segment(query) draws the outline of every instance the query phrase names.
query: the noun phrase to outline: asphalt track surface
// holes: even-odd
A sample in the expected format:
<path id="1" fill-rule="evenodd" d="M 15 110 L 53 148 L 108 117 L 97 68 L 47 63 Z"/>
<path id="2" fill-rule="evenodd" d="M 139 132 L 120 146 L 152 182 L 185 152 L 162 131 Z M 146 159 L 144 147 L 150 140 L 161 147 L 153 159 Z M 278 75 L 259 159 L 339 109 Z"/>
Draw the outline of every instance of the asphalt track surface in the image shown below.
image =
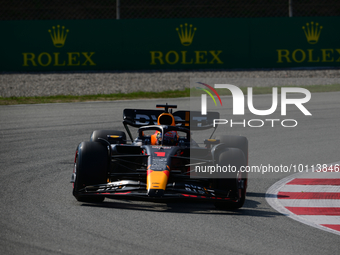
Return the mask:
<path id="1" fill-rule="evenodd" d="M 293 173 L 278 173 L 263 175 L 250 174 L 247 199 L 243 208 L 237 211 L 222 211 L 215 209 L 212 204 L 174 202 L 168 203 L 156 203 L 106 199 L 102 204 L 78 203 L 71 194 L 72 188 L 70 182 L 75 150 L 78 143 L 89 138 L 92 131 L 96 129 L 122 129 L 122 109 L 127 108 L 154 108 L 157 103 L 164 103 L 166 100 L 141 100 L 134 101 L 96 102 L 55 104 L 0 106 L 0 168 L 0 195 L 1 199 L 0 214 L 0 254 L 338 254 L 340 246 L 340 236 L 314 228 L 288 218 L 271 208 L 265 200 L 265 193 L 272 184 Z M 281 119 L 288 118 L 297 120 L 299 124 L 296 128 L 272 127 L 267 125 L 261 128 L 219 127 L 217 134 L 242 134 L 249 138 L 249 161 L 251 165 L 269 164 L 276 165 L 329 163 L 339 161 L 340 92 L 312 94 L 312 99 L 305 106 L 314 115 L 305 117 L 295 106 L 288 107 L 287 116 L 280 116 L 279 108 L 271 117 Z M 271 95 L 255 96 L 256 107 L 270 108 Z M 168 100 L 172 104 L 177 103 L 181 110 L 189 108 L 189 99 L 184 98 Z M 247 113 L 245 119 L 260 118 Z M 226 103 L 225 115 L 231 114 Z M 222 100 L 231 101 L 230 97 L 226 97 Z M 198 135 L 196 141 L 203 136 Z"/>

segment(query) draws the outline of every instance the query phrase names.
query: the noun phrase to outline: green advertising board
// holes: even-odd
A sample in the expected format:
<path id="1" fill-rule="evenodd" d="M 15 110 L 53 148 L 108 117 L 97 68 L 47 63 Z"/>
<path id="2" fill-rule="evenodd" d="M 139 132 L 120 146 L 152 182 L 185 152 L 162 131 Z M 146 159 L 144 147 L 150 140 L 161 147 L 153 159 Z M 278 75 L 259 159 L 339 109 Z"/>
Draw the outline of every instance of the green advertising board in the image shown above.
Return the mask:
<path id="1" fill-rule="evenodd" d="M 3 36 L 1 41 L 2 55 L 0 61 L 0 72 L 49 71 L 110 70 L 133 70 L 196 69 L 274 68 L 311 67 L 333 67 L 340 66 L 340 37 L 338 30 L 340 23 L 340 17 L 309 17 L 307 18 L 254 18 L 246 19 L 242 18 L 222 19 L 170 19 L 120 20 L 60 20 L 38 21 L 1 21 L 0 26 Z"/>

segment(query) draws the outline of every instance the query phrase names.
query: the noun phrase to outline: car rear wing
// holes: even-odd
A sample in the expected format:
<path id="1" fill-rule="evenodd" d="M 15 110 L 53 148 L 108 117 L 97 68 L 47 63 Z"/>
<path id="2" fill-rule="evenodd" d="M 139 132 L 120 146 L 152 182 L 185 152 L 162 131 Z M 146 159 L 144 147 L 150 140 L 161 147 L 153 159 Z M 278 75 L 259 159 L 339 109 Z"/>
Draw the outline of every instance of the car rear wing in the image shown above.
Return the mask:
<path id="1" fill-rule="evenodd" d="M 220 117 L 219 112 L 207 112 L 207 114 L 203 115 L 198 111 L 177 111 L 171 114 L 174 116 L 176 126 L 183 127 L 193 130 L 201 130 L 213 128 L 214 119 L 219 119 Z M 164 113 L 164 110 L 155 110 L 133 109 L 124 109 L 123 114 L 123 125 L 129 125 L 135 127 L 139 127 L 151 125 L 157 125 L 157 119 L 160 114 Z"/>

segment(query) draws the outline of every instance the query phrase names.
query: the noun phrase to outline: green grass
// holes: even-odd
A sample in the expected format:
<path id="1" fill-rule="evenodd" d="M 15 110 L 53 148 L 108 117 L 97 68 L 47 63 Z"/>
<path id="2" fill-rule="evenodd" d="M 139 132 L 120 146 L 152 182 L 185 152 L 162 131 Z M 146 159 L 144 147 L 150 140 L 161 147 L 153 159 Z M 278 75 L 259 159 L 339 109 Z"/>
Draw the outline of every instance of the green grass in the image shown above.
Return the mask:
<path id="1" fill-rule="evenodd" d="M 87 95 L 80 96 L 64 95 L 53 96 L 31 97 L 0 97 L 0 105 L 28 104 L 56 103 L 78 102 L 93 101 L 101 101 L 124 100 L 138 99 L 159 98 L 171 98 L 186 97 L 190 97 L 190 89 L 184 89 L 186 90 L 181 90 L 157 92 L 136 92 L 124 94 L 125 93 L 109 94 Z M 299 87 L 308 89 L 311 93 L 322 92 L 327 92 L 340 91 L 340 84 L 335 84 L 331 85 L 322 85 L 300 86 Z M 253 94 L 272 94 L 272 87 L 253 87 Z M 217 89 L 218 95 L 231 95 L 230 91 L 227 89 Z M 192 92 L 192 95 L 200 95 L 203 91 L 194 89 Z M 247 87 L 241 87 L 241 89 L 246 96 L 247 93 Z M 291 86 L 281 86 L 284 87 L 293 87 Z M 279 91 L 280 94 L 280 88 Z"/>
<path id="2" fill-rule="evenodd" d="M 153 92 L 136 92 L 124 94 L 125 93 L 109 94 L 85 95 L 80 96 L 66 95 L 51 96 L 31 97 L 0 97 L 0 105 L 26 104 L 58 103 L 77 102 L 94 101 L 101 101 L 124 100 L 138 99 L 159 98 L 165 98 L 190 97 L 190 89 L 186 89 L 182 91 L 177 90 L 175 91 Z"/>

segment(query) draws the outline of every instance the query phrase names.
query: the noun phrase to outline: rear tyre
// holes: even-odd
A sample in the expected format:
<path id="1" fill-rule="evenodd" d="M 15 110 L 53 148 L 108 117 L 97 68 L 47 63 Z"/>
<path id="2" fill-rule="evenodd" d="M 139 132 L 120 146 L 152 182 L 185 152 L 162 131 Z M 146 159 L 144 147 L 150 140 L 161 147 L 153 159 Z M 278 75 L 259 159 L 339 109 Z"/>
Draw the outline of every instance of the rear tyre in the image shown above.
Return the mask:
<path id="1" fill-rule="evenodd" d="M 235 148 L 228 148 L 221 152 L 218 156 L 217 163 L 221 166 L 230 166 L 234 168 L 237 172 L 227 173 L 230 175 L 225 178 L 214 179 L 214 185 L 215 189 L 225 191 L 223 192 L 229 193 L 230 197 L 236 197 L 236 202 L 227 200 L 228 201 L 219 201 L 221 200 L 215 202 L 215 207 L 219 209 L 230 210 L 235 210 L 241 208 L 245 202 L 247 178 L 245 174 L 240 171 L 241 166 L 246 166 L 247 164 L 245 156 L 242 150 Z"/>
<path id="2" fill-rule="evenodd" d="M 248 165 L 248 140 L 246 137 L 242 136 L 224 135 L 223 135 L 218 139 L 220 139 L 220 143 L 222 143 L 227 146 L 225 147 L 232 148 L 236 148 L 241 149 L 244 154 Z"/>
<path id="3" fill-rule="evenodd" d="M 94 130 L 92 134 L 90 140 L 91 141 L 97 141 L 97 142 L 103 139 L 107 141 L 111 144 L 126 144 L 126 136 L 125 132 L 121 131 L 111 130 Z"/>
<path id="4" fill-rule="evenodd" d="M 85 187 L 90 185 L 103 184 L 107 182 L 107 177 L 109 165 L 109 158 L 107 146 L 105 146 L 98 142 L 83 142 L 79 144 L 77 151 L 75 167 L 75 179 L 73 191 L 73 194 L 78 201 L 83 202 L 103 202 L 104 198 L 103 196 L 90 196 L 81 194 L 81 190 Z"/>

